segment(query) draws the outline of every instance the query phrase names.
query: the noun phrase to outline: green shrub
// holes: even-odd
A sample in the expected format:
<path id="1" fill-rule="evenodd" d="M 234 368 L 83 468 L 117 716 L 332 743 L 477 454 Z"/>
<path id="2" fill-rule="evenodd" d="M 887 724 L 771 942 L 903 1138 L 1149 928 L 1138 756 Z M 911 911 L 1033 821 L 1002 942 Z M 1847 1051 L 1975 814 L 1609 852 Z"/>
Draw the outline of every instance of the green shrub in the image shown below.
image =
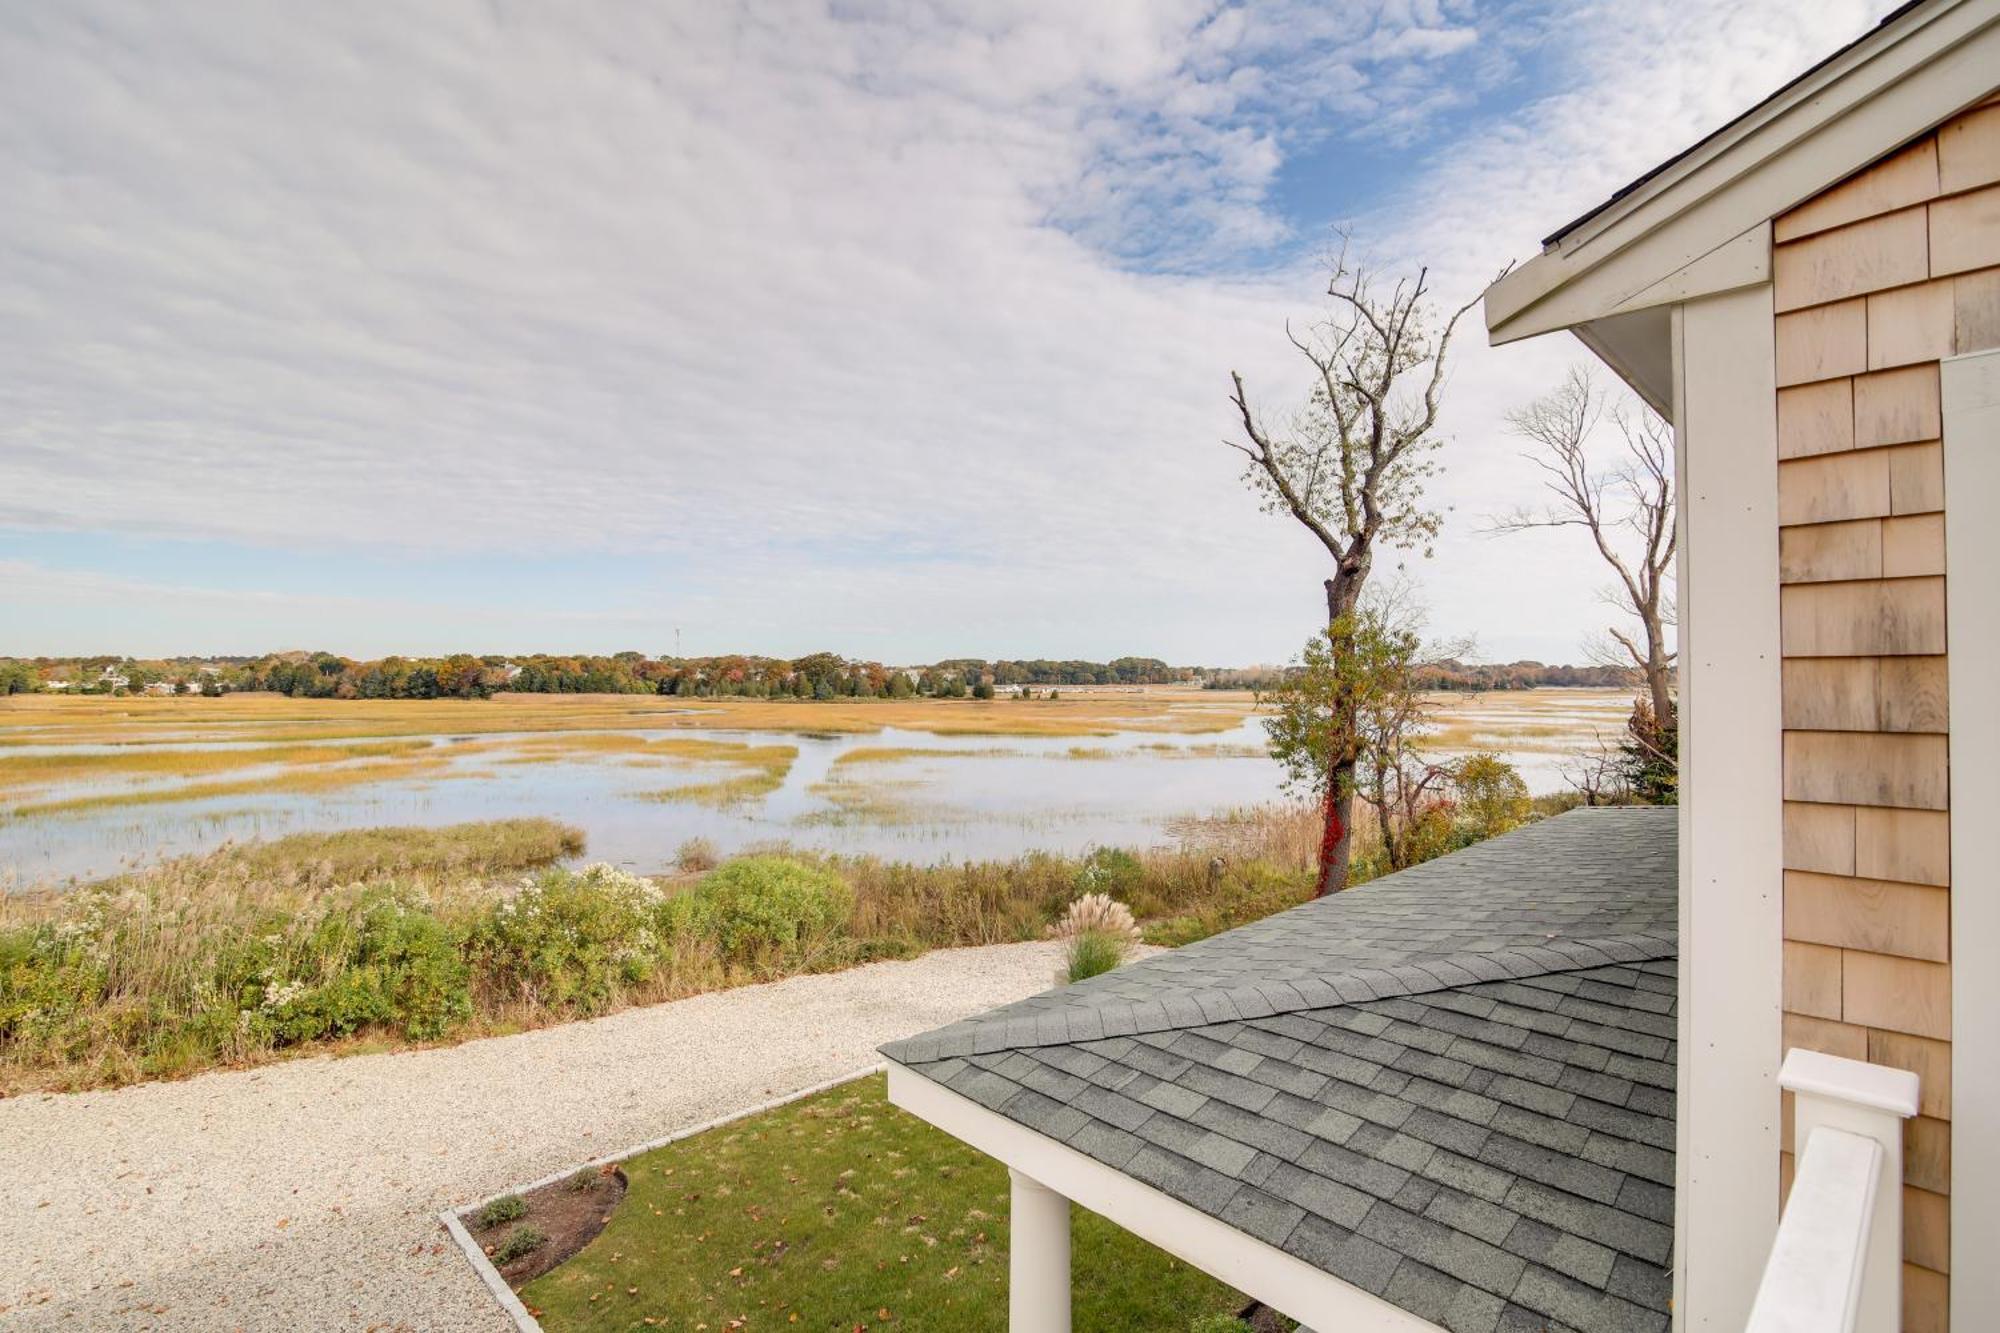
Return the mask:
<path id="1" fill-rule="evenodd" d="M 499 903 L 474 931 L 469 946 L 472 963 L 482 982 L 508 999 L 589 1014 L 606 1008 L 628 988 L 650 978 L 662 944 L 661 931 L 672 916 L 671 899 L 649 881 L 602 863 L 579 871 L 553 870 L 542 873 L 512 898 Z"/>
<path id="2" fill-rule="evenodd" d="M 92 921 L 50 923 L 0 932 L 0 1048 L 15 1046 L 56 1051 L 68 1056 L 87 1041 L 105 997 L 108 981 L 107 959 Z"/>
<path id="3" fill-rule="evenodd" d="M 682 912 L 689 927 L 712 931 L 729 963 L 770 965 L 806 959 L 824 947 L 847 920 L 854 902 L 849 885 L 832 871 L 785 857 L 753 856 L 734 860 L 702 879 Z"/>
<path id="4" fill-rule="evenodd" d="M 1474 753 L 1460 762 L 1456 775 L 1462 814 L 1470 838 L 1475 841 L 1505 833 L 1525 822 L 1531 814 L 1531 801 L 1528 787 L 1515 768 L 1493 753 Z"/>
<path id="5" fill-rule="evenodd" d="M 1103 893 L 1128 903 L 1145 881 L 1145 867 L 1138 857 L 1122 849 L 1110 847 L 1099 847 L 1090 852 L 1078 866 L 1074 882 L 1077 894 Z"/>
<path id="6" fill-rule="evenodd" d="M 1311 869 L 1288 869 L 1259 859 L 1227 867 L 1212 891 L 1195 911 L 1157 921 L 1144 928 L 1144 940 L 1150 944 L 1177 947 L 1293 907 L 1311 898 L 1313 878 Z"/>
<path id="7" fill-rule="evenodd" d="M 491 1254 L 495 1262 L 503 1265 L 530 1253 L 547 1242 L 548 1236 L 533 1224 L 524 1224 L 505 1237 Z"/>
<path id="8" fill-rule="evenodd" d="M 474 1219 L 475 1227 L 483 1230 L 520 1218 L 526 1214 L 526 1204 L 518 1194 L 509 1194 L 492 1200 L 478 1211 Z"/>
<path id="9" fill-rule="evenodd" d="M 1071 936 L 1065 948 L 1066 979 L 1072 983 L 1113 970 L 1121 964 L 1129 946 L 1129 940 L 1104 931 L 1088 929 Z"/>
<path id="10" fill-rule="evenodd" d="M 410 1040 L 433 1040 L 471 1017 L 470 977 L 457 934 L 420 902 L 385 888 L 328 908 L 316 920 L 271 924 L 269 929 L 249 933 L 221 951 L 216 965 L 216 994 L 235 997 L 233 1021 L 243 1037 L 280 1046 L 349 1035 L 368 1027 L 388 1027 Z"/>

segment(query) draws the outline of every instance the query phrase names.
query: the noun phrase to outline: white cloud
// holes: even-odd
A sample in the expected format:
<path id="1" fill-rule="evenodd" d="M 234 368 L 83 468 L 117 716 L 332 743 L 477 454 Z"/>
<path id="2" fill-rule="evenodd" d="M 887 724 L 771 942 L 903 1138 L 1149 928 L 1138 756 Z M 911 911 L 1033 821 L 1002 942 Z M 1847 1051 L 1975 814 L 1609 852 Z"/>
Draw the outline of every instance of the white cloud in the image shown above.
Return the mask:
<path id="1" fill-rule="evenodd" d="M 1380 254 L 1435 262 L 1441 294 L 1468 294 L 1507 257 L 1859 28 L 1867 5 L 1846 0 L 1810 17 L 1713 3 L 1485 12 L 1462 0 L 1217 7 L 1194 0 L 1020 4 L 195 7 L 174 11 L 107 1 L 13 12 L 0 43 L 0 527 L 207 539 L 342 552 L 589 554 L 657 571 L 658 620 L 698 615 L 712 647 L 831 647 L 872 655 L 1150 651 L 1202 661 L 1277 657 L 1309 627 L 1317 578 L 1309 544 L 1260 514 L 1235 485 L 1223 389 L 1236 366 L 1275 401 L 1296 385 L 1277 332 L 1317 286 L 1303 265 L 1217 277 L 1217 257 L 1300 243 L 1269 197 L 1283 157 L 1315 134 L 1368 136 L 1419 155 L 1442 116 L 1517 70 L 1531 35 L 1565 90 L 1461 141 L 1364 230 Z M 1547 544 L 1477 544 L 1459 522 L 1427 577 L 1441 627 L 1478 629 L 1491 650 L 1563 656 L 1598 615 L 1577 562 Z M 1567 354 L 1554 346 L 1486 355 L 1469 329 L 1449 422 L 1460 441 L 1446 498 L 1464 514 L 1504 508 L 1527 480 L 1494 437 L 1500 411 Z M 328 615 L 328 643 L 360 652 L 396 647 L 363 608 Z M 559 627 L 550 608 L 522 607 L 521 623 Z"/>

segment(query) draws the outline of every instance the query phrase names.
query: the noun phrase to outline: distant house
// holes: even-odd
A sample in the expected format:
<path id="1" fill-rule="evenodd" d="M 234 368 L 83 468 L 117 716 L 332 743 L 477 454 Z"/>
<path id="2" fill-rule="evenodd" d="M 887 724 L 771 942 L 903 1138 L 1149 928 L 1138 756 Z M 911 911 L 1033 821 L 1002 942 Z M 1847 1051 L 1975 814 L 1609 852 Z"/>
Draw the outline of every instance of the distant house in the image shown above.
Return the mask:
<path id="1" fill-rule="evenodd" d="M 1680 506 L 1681 804 L 1675 811 L 1581 811 L 1071 987 L 887 1047 L 890 1098 L 1011 1167 L 1010 1315 L 1015 1333 L 1068 1330 L 1070 1204 L 1096 1212 L 1322 1333 L 1447 1328 L 1977 1333 L 2000 1325 L 2000 873 L 1984 818 L 2000 803 L 2000 577 L 2000 148 L 2000 0 L 1919 0 L 1549 238 L 1484 297 L 1494 344 L 1568 330 L 1674 425 Z"/>
<path id="2" fill-rule="evenodd" d="M 176 692 L 176 686 L 170 681 L 155 681 L 143 686 L 141 693 L 150 696 L 173 696 Z"/>

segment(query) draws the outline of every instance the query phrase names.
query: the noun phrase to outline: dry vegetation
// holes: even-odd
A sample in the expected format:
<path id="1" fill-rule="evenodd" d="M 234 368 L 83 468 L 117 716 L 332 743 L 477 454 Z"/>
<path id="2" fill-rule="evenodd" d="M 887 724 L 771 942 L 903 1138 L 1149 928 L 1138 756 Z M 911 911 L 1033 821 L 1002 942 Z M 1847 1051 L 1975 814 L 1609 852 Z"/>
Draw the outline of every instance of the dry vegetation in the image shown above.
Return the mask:
<path id="1" fill-rule="evenodd" d="M 398 758 L 344 765 L 312 765 L 235 780 L 167 786 L 152 786 L 83 794 L 15 806 L 10 813 L 17 817 L 71 813 L 105 808 L 190 801 L 236 796 L 317 793 L 376 782 L 430 778 L 479 776 L 471 770 L 454 770 L 446 757 L 418 750 Z"/>
<path id="2" fill-rule="evenodd" d="M 1081 892 L 1110 892 L 1172 942 L 1195 937 L 1301 901 L 1308 879 L 1311 817 L 1276 810 L 1221 822 L 1216 843 L 1135 854 L 1105 849 L 1082 859 L 1036 854 L 1003 861 L 920 866 L 868 857 L 741 857 L 714 870 L 647 881 L 604 867 L 519 873 L 578 852 L 577 833 L 545 820 L 304 835 L 177 860 L 70 893 L 0 897 L 0 1089 L 87 1087 L 258 1062 L 294 1052 L 434 1041 L 509 1031 L 751 981 L 947 947 L 1037 939 Z"/>
<path id="3" fill-rule="evenodd" d="M 1203 732 L 1235 727 L 1255 704 L 1250 696 L 1157 690 L 1065 700 L 698 700 L 641 696 L 500 696 L 490 700 L 296 700 L 277 695 L 119 699 L 37 695 L 0 698 L 0 746 L 112 746 L 111 751 L 0 755 L 0 798 L 14 801 L 9 814 L 26 817 L 247 795 L 322 792 L 372 783 L 480 776 L 453 761 L 475 754 L 505 765 L 601 760 L 636 765 L 718 762 L 744 769 L 720 778 L 646 793 L 648 799 L 727 806 L 754 800 L 780 788 L 797 747 L 718 740 L 697 733 L 714 728 L 856 735 L 894 727 L 946 735 L 1086 736 L 1128 731 Z M 852 750 L 840 762 L 861 764 L 985 751 L 878 747 Z M 636 732 L 685 728 L 696 735 L 645 736 Z"/>
<path id="4" fill-rule="evenodd" d="M 109 698 L 24 695 L 0 698 L 0 729 L 10 733 L 0 744 L 170 745 L 223 740 L 282 744 L 300 741 L 528 732 L 596 732 L 669 728 L 871 733 L 889 726 L 941 735 L 1103 736 L 1123 731 L 1202 733 L 1229 730 L 1255 707 L 1249 693 L 1160 688 L 1128 693 L 1078 694 L 1055 700 L 840 699 L 831 701 L 686 698 L 636 695 L 501 695 L 489 700 L 313 700 L 243 693 L 219 698 Z"/>
<path id="5" fill-rule="evenodd" d="M 357 759 L 386 758 L 420 752 L 429 745 L 422 739 L 361 744 L 262 746 L 250 748 L 194 750 L 133 749 L 104 752 L 64 752 L 28 755 L 0 753 L 0 792 L 34 791 L 61 783 L 113 779 L 193 778 L 248 768 L 322 765 Z"/>
<path id="6" fill-rule="evenodd" d="M 671 738 L 654 744 L 665 748 L 661 753 L 678 754 L 685 759 L 727 763 L 747 770 L 722 779 L 644 793 L 645 799 L 664 802 L 689 802 L 722 807 L 760 798 L 780 788 L 798 754 L 798 748 L 790 745 L 757 746 L 692 739 Z"/>
<path id="7" fill-rule="evenodd" d="M 887 763 L 943 758 L 972 758 L 1017 757 L 1021 751 L 1003 748 L 901 747 L 859 747 L 841 752 L 833 761 L 836 766 Z"/>

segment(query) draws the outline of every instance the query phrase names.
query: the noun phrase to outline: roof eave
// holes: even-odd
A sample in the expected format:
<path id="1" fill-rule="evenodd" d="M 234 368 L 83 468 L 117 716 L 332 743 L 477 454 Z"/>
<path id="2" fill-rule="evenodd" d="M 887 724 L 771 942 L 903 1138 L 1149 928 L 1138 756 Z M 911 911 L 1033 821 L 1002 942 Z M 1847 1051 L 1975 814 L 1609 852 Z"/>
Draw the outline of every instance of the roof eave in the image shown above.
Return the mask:
<path id="1" fill-rule="evenodd" d="M 888 1066 L 889 1101 L 1102 1217 L 1308 1327 L 1349 1330 L 1355 1333 L 1438 1333 L 1439 1326 L 1289 1254 L 1139 1180 L 985 1107 L 892 1060 Z"/>
<path id="2" fill-rule="evenodd" d="M 2000 64 L 2000 0 L 1938 0 L 1905 8 L 1856 42 L 1566 229 L 1537 256 L 1494 283 L 1483 298 L 1490 341 L 1495 345 L 1768 279 L 1768 239 L 1759 270 L 1749 240 L 1774 218 L 1991 93 Z"/>

